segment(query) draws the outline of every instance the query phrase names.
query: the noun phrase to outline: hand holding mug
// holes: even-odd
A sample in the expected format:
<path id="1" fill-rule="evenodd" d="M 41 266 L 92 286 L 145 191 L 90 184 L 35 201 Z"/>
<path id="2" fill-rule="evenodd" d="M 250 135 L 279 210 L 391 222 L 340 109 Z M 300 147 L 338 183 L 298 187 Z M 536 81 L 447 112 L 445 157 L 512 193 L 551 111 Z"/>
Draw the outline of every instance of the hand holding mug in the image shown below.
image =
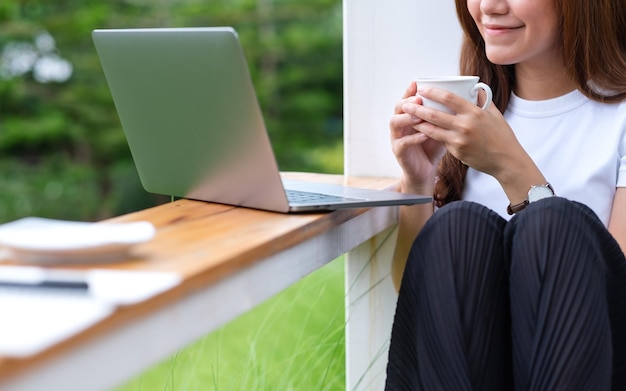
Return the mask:
<path id="1" fill-rule="evenodd" d="M 443 77 L 418 78 L 416 81 L 418 87 L 432 87 L 446 90 L 459 96 L 474 104 L 477 104 L 478 93 L 482 89 L 486 94 L 486 99 L 482 106 L 484 110 L 490 105 L 493 96 L 491 88 L 486 84 L 479 81 L 479 76 L 447 76 Z M 452 114 L 456 114 L 453 110 L 437 102 L 422 97 L 423 106 L 435 109 Z"/>
<path id="2" fill-rule="evenodd" d="M 499 110 L 491 105 L 493 96 L 490 86 L 479 82 L 478 76 L 449 76 L 438 78 L 424 78 L 416 79 L 417 86 L 416 97 L 422 102 L 415 104 L 407 103 L 402 106 L 402 110 L 408 115 L 421 120 L 414 123 L 413 128 L 418 132 L 443 144 L 450 153 L 473 168 L 491 175 L 495 174 L 510 164 L 511 157 L 519 156 L 523 151 L 512 130 Z M 481 89 L 485 91 L 485 100 L 477 110 L 465 110 L 477 105 L 478 94 Z M 423 91 L 424 95 L 418 94 L 425 86 L 431 91 Z M 444 100 L 450 107 L 443 105 Z M 453 97 L 447 96 L 451 93 Z"/>

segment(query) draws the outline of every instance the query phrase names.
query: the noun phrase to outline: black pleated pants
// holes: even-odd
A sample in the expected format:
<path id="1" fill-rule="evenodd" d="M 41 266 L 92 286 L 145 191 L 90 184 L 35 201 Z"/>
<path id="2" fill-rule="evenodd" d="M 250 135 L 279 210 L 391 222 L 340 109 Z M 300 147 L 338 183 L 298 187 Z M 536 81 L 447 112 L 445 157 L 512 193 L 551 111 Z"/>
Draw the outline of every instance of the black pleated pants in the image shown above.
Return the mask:
<path id="1" fill-rule="evenodd" d="M 556 197 L 530 204 L 508 222 L 494 212 L 478 204 L 462 201 L 452 203 L 439 209 L 423 228 L 413 244 L 402 280 L 392 332 L 386 386 L 386 390 L 425 390 L 430 391 L 501 390 L 626 390 L 626 260 L 617 243 L 592 211 L 584 205 Z"/>

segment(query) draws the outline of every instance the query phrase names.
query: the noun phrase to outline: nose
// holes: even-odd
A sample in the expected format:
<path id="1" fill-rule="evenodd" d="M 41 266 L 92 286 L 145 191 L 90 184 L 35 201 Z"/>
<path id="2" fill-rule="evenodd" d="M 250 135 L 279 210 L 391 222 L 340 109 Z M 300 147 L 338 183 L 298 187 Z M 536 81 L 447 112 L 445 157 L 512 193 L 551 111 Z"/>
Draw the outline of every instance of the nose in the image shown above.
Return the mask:
<path id="1" fill-rule="evenodd" d="M 481 12 L 485 15 L 496 14 L 507 14 L 509 7 L 508 0 L 480 0 L 480 8 Z"/>

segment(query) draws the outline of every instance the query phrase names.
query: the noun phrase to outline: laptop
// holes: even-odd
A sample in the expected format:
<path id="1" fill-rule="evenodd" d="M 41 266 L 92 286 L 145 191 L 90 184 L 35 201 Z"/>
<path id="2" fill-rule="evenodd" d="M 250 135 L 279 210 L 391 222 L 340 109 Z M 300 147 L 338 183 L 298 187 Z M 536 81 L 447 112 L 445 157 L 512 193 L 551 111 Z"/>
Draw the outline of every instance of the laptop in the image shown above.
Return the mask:
<path id="1" fill-rule="evenodd" d="M 242 49 L 236 31 L 229 27 L 204 28 L 110 29 L 97 29 L 92 32 L 92 37 L 142 185 L 147 192 L 185 198 L 286 213 L 392 205 L 407 205 L 431 202 L 431 197 L 381 190 L 358 189 L 335 185 L 316 184 L 300 181 L 282 180 Z"/>

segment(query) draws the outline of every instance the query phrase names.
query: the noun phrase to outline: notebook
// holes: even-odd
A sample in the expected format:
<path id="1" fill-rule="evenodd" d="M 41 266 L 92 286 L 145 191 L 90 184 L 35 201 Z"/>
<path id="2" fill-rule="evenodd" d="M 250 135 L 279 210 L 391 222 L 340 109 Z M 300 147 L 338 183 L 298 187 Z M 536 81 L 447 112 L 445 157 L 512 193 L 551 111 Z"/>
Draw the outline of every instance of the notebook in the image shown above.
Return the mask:
<path id="1" fill-rule="evenodd" d="M 384 205 L 414 204 L 430 202 L 432 197 L 406 194 L 392 191 L 357 189 L 340 186 L 282 180 L 242 48 L 235 30 L 229 27 L 206 28 L 98 29 L 93 31 L 92 36 L 115 106 L 143 187 L 147 192 L 286 213 Z M 287 196 L 299 198 L 290 202 Z"/>

